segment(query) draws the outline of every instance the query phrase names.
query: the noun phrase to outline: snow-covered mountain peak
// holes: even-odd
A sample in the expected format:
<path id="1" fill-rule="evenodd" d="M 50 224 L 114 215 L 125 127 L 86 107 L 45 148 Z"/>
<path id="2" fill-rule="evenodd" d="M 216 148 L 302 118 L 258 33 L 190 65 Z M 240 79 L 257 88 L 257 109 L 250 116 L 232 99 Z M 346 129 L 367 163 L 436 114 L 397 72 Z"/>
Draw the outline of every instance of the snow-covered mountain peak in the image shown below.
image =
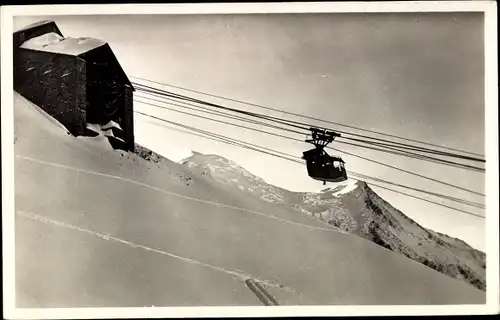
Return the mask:
<path id="1" fill-rule="evenodd" d="M 329 193 L 333 196 L 338 198 L 345 194 L 349 193 L 358 188 L 361 185 L 358 185 L 358 181 L 350 179 L 346 181 L 339 184 L 334 188 L 327 191 Z"/>
<path id="2" fill-rule="evenodd" d="M 218 155 L 210 154 L 204 154 L 194 151 L 192 156 L 184 160 L 182 163 L 190 168 L 198 171 L 202 174 L 210 177 L 218 181 L 237 188 L 243 192 L 248 192 L 267 202 L 281 204 L 285 202 L 284 198 L 287 191 L 269 184 L 261 178 L 253 174 L 233 161 Z"/>
<path id="3" fill-rule="evenodd" d="M 251 179 L 257 181 L 262 181 L 264 180 L 252 174 L 244 168 L 239 165 L 233 161 L 218 155 L 212 154 L 204 154 L 196 151 L 192 151 L 192 155 L 181 162 L 183 164 L 187 165 L 192 168 L 204 169 L 216 177 L 222 179 L 231 177 L 231 179 L 235 179 L 234 175 L 240 175 L 248 179 Z"/>

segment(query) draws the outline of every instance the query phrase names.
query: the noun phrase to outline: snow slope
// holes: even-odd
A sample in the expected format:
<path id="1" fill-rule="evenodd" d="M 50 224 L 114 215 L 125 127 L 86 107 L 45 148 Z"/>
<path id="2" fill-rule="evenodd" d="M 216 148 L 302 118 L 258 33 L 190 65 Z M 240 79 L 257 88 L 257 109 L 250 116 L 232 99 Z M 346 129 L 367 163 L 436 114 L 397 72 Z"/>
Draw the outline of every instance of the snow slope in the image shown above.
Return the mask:
<path id="1" fill-rule="evenodd" d="M 335 227 L 286 207 L 268 202 L 203 174 L 198 170 L 159 157 L 145 149 L 138 151 L 141 155 L 112 150 L 103 135 L 90 138 L 75 138 L 23 98 L 15 94 L 15 103 L 16 301 L 18 307 L 55 307 L 198 306 L 261 305 L 261 301 L 245 286 L 245 280 L 250 278 L 260 283 L 281 304 L 485 304 L 485 293 L 357 236 L 337 231 Z"/>
<path id="2" fill-rule="evenodd" d="M 295 193 L 270 185 L 239 166 L 226 159 L 212 155 L 196 154 L 183 162 L 190 167 L 203 168 L 218 181 L 238 187 L 242 191 L 250 193 L 267 201 L 293 208 L 305 214 L 316 218 L 347 232 L 357 235 L 391 250 L 402 254 L 440 272 L 461 280 L 482 290 L 486 289 L 485 253 L 472 248 L 464 242 L 430 230 L 421 226 L 378 196 L 366 183 L 349 180 L 338 184 L 333 188 L 327 188 L 318 193 Z"/>

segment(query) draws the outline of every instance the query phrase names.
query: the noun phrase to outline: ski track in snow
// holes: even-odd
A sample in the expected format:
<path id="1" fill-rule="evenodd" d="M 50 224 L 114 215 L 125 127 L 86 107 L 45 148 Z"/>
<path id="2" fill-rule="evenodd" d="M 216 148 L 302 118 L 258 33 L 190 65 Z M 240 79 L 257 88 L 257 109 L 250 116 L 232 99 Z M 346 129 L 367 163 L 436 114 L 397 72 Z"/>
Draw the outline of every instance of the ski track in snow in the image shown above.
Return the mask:
<path id="1" fill-rule="evenodd" d="M 26 218 L 45 223 L 95 236 L 104 240 L 111 241 L 126 245 L 133 248 L 137 248 L 156 253 L 183 261 L 187 263 L 195 264 L 207 268 L 224 273 L 232 277 L 232 278 L 247 284 L 248 281 L 253 281 L 257 284 L 261 283 L 267 286 L 277 288 L 300 295 L 300 293 L 289 287 L 279 284 L 275 282 L 261 279 L 241 270 L 235 271 L 230 270 L 217 266 L 209 264 L 196 260 L 175 254 L 146 246 L 122 239 L 114 237 L 108 234 L 101 233 L 62 222 L 46 217 L 20 210 L 16 212 L 19 216 Z M 259 289 L 267 296 L 275 300 L 265 289 L 260 287 Z M 254 290 L 251 291 L 255 294 Z"/>
<path id="2" fill-rule="evenodd" d="M 81 173 L 104 177 L 105 177 L 122 181 L 148 188 L 173 196 L 184 199 L 208 204 L 212 205 L 255 214 L 265 217 L 297 226 L 307 228 L 311 230 L 316 230 L 340 233 L 342 233 L 335 229 L 318 227 L 291 221 L 286 219 L 280 218 L 260 212 L 248 209 L 233 206 L 221 203 L 200 199 L 187 196 L 168 191 L 151 185 L 122 177 L 88 170 L 64 165 L 52 162 L 49 162 L 20 155 L 16 155 L 16 158 L 37 163 L 74 171 Z"/>

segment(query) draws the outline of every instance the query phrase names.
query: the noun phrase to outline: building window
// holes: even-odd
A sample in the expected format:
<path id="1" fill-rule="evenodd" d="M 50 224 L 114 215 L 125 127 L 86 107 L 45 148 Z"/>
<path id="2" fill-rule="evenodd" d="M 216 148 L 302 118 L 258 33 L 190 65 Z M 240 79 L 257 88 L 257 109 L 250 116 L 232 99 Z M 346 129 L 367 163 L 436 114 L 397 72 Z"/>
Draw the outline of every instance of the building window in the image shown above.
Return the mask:
<path id="1" fill-rule="evenodd" d="M 71 70 L 69 69 L 63 69 L 62 74 L 61 72 L 61 77 L 66 77 L 70 75 L 71 75 Z"/>
<path id="2" fill-rule="evenodd" d="M 44 64 L 41 69 L 42 71 L 42 75 L 44 75 L 52 72 L 54 68 L 53 64 L 52 62 L 48 62 Z"/>
<path id="3" fill-rule="evenodd" d="M 25 71 L 28 72 L 33 72 L 35 71 L 35 67 L 32 63 L 28 61 L 25 66 Z"/>

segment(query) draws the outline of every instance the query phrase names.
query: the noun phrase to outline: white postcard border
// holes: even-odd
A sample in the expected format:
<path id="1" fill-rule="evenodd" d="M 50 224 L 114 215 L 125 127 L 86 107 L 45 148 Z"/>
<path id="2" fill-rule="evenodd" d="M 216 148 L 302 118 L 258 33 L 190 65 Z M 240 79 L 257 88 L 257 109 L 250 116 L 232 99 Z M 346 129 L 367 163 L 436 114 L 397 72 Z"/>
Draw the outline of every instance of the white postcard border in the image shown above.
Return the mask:
<path id="1" fill-rule="evenodd" d="M 5 6 L 1 8 L 1 76 L 2 171 L 3 265 L 4 269 L 3 280 L 4 317 L 11 319 L 110 318 L 204 317 L 321 316 L 433 315 L 488 314 L 498 313 L 500 304 L 499 283 L 500 274 L 499 265 L 498 140 L 498 99 L 496 2 L 492 1 L 402 1 L 396 2 L 264 3 L 212 4 L 205 3 L 189 4 L 155 4 L 59 5 Z M 271 308 L 267 307 L 181 307 L 125 308 L 24 309 L 15 308 L 14 281 L 15 277 L 14 240 L 14 174 L 13 113 L 12 46 L 13 16 L 64 15 L 183 14 L 237 14 L 260 13 L 381 12 L 451 12 L 485 12 L 485 34 L 486 80 L 485 84 L 486 110 L 485 114 L 486 146 L 486 182 L 487 291 L 487 303 L 483 305 L 407 306 L 280 306 Z"/>

